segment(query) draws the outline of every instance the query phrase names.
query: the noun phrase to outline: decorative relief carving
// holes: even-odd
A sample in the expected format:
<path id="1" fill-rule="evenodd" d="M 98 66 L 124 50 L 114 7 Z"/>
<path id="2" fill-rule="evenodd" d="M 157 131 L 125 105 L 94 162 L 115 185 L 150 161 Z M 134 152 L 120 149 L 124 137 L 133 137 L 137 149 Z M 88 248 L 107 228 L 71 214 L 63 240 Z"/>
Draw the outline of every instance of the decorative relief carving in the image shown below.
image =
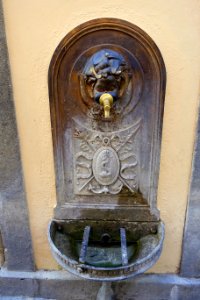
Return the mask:
<path id="1" fill-rule="evenodd" d="M 120 165 L 119 159 L 116 152 L 110 147 L 100 147 L 95 153 L 93 159 L 92 168 L 94 176 L 97 182 L 102 185 L 110 185 L 114 183 L 119 175 Z"/>
<path id="2" fill-rule="evenodd" d="M 80 84 L 83 98 L 85 98 L 85 92 L 93 99 L 97 102 L 103 93 L 109 93 L 113 98 L 115 100 L 119 99 L 123 94 L 127 87 L 131 76 L 132 75 L 129 67 L 123 56 L 119 53 L 110 49 L 102 49 L 94 54 L 87 62 L 83 71 Z"/>
<path id="3" fill-rule="evenodd" d="M 135 137 L 140 127 L 140 120 L 126 130 L 109 133 L 95 131 L 85 128 L 81 125 L 75 122 L 74 135 L 74 171 L 75 169 L 74 177 L 75 193 L 83 195 L 98 194 L 104 193 L 108 194 L 129 193 L 136 193 L 138 186 L 138 160 L 136 154 L 134 153 L 135 143 Z"/>
<path id="4" fill-rule="evenodd" d="M 101 96 L 106 93 L 111 95 L 114 101 L 110 110 L 110 120 L 114 121 L 118 117 L 129 113 L 137 104 L 139 102 L 142 89 L 142 71 L 138 62 L 133 58 L 135 60 L 134 67 L 130 64 L 130 58 L 127 52 L 125 56 L 121 54 L 122 50 L 116 51 L 106 48 L 96 52 L 90 57 L 88 59 L 83 69 L 79 74 L 80 86 L 80 90 L 83 102 L 88 108 L 87 114 L 89 118 L 97 120 L 102 120 L 104 117 L 103 107 L 99 103 Z"/>

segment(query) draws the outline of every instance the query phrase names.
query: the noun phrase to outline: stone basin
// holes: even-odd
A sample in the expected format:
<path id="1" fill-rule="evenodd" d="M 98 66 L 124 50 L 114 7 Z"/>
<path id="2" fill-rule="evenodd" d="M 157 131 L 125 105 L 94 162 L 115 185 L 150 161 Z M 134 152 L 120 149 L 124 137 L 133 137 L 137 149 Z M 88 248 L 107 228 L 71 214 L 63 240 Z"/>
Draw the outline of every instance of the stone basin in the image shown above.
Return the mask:
<path id="1" fill-rule="evenodd" d="M 123 280 L 137 275 L 144 272 L 155 264 L 160 255 L 164 238 L 164 224 L 161 222 L 120 222 L 103 221 L 63 220 L 52 220 L 49 225 L 48 236 L 49 241 L 53 255 L 60 266 L 72 273 L 87 279 L 105 281 Z M 84 262 L 80 262 L 80 255 L 84 230 L 85 226 L 90 226 L 91 230 Z M 127 263 L 123 264 L 120 236 L 120 228 L 126 229 L 126 241 Z"/>

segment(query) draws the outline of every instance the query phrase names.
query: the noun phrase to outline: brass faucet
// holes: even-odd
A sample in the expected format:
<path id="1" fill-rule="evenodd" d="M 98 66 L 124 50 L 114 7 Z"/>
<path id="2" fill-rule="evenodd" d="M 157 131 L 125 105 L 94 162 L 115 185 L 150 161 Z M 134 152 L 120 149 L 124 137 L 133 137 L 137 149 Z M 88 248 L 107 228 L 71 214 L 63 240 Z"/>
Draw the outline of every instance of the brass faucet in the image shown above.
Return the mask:
<path id="1" fill-rule="evenodd" d="M 104 93 L 104 95 L 103 93 L 99 99 L 99 103 L 104 107 L 104 116 L 105 118 L 109 118 L 110 116 L 110 110 L 113 103 L 113 99 L 112 95 L 108 93 Z"/>

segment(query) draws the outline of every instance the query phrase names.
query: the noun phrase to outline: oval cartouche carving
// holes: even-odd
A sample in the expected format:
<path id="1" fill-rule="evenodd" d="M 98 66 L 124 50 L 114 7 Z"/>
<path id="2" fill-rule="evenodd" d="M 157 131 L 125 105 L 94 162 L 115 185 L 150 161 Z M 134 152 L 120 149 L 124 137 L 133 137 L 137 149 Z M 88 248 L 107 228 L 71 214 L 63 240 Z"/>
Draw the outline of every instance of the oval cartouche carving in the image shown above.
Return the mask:
<path id="1" fill-rule="evenodd" d="M 94 154 L 92 167 L 94 176 L 97 182 L 102 185 L 110 185 L 114 183 L 118 177 L 119 173 L 120 165 L 118 157 L 116 152 L 110 147 L 102 147 L 97 150 L 95 154 Z"/>

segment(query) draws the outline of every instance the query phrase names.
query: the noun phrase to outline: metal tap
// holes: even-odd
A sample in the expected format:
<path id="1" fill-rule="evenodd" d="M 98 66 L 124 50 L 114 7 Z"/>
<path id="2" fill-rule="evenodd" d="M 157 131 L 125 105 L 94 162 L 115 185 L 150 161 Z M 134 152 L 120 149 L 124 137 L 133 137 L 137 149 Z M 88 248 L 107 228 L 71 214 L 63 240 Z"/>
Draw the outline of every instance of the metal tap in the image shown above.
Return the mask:
<path id="1" fill-rule="evenodd" d="M 103 93 L 99 99 L 99 103 L 104 107 L 104 116 L 105 118 L 109 118 L 110 116 L 110 110 L 112 106 L 113 102 L 113 98 L 111 94 L 107 93 L 104 93 L 104 95 Z"/>

